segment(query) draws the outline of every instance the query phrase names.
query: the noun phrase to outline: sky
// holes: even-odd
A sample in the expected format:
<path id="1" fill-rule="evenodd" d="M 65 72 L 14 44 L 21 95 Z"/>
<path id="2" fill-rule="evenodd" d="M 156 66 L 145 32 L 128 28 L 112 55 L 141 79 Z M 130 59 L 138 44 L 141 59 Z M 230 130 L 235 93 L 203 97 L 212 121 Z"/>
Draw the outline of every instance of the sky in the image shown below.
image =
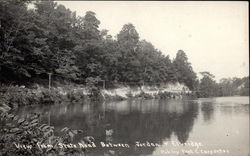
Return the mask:
<path id="1" fill-rule="evenodd" d="M 216 80 L 226 77 L 243 77 L 249 75 L 249 39 L 248 2 L 232 2 L 192 1 L 185 2 L 157 1 L 58 1 L 57 4 L 62 4 L 71 11 L 75 11 L 78 16 L 84 16 L 86 11 L 92 11 L 96 13 L 96 17 L 101 21 L 100 29 L 107 29 L 112 36 L 116 36 L 121 30 L 123 25 L 129 23 L 133 24 L 139 34 L 141 40 L 144 39 L 150 42 L 165 55 L 169 55 L 172 60 L 175 57 L 178 50 L 183 50 L 186 54 L 193 68 L 196 73 L 208 71 L 214 75 Z"/>

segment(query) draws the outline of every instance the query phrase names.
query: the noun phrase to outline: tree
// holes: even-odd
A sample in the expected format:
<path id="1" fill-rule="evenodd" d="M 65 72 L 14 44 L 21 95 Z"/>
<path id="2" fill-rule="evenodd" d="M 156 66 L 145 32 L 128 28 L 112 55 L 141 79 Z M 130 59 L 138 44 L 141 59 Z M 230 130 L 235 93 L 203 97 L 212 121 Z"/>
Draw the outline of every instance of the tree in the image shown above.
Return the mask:
<path id="1" fill-rule="evenodd" d="M 238 78 L 234 77 L 235 78 L 224 78 L 220 80 L 219 85 L 221 89 L 221 92 L 222 96 L 226 96 L 241 95 L 249 95 L 249 78 L 247 77 L 242 78 Z"/>
<path id="2" fill-rule="evenodd" d="M 192 68 L 191 64 L 188 61 L 188 59 L 184 51 L 183 50 L 179 50 L 176 55 L 175 59 L 173 60 L 173 64 L 176 70 L 177 81 L 180 82 L 182 82 L 188 86 L 190 90 L 193 90 L 194 88 L 195 82 L 197 77 L 195 73 Z"/>
<path id="3" fill-rule="evenodd" d="M 199 73 L 203 76 L 199 85 L 199 89 L 198 96 L 201 97 L 211 97 L 218 96 L 218 94 L 219 88 L 214 79 L 214 75 L 210 74 L 212 73 L 206 72 L 201 72 Z"/>
<path id="4" fill-rule="evenodd" d="M 133 46 L 136 46 L 139 41 L 139 35 L 135 29 L 135 26 L 133 24 L 129 23 L 127 24 L 125 24 L 122 29 L 117 36 L 117 39 L 119 43 L 128 44 L 127 46 L 132 46 L 132 48 L 134 48 Z"/>
<path id="5" fill-rule="evenodd" d="M 118 64 L 120 79 L 120 81 L 127 82 L 138 82 L 140 81 L 140 77 L 139 73 L 140 69 L 140 61 L 139 61 L 136 53 L 137 51 L 137 44 L 139 40 L 139 36 L 133 25 L 129 23 L 130 24 L 125 24 L 122 29 L 117 36 L 117 41 L 119 45 L 118 48 L 119 53 L 120 51 L 121 56 L 122 57 L 118 58 Z"/>
<path id="6" fill-rule="evenodd" d="M 74 48 L 77 44 L 77 40 L 76 36 L 74 32 L 76 25 L 75 27 L 77 21 L 75 12 L 71 12 L 68 8 L 67 10 L 63 5 L 58 5 L 54 2 L 49 1 L 47 2 L 43 1 L 41 2 L 35 3 L 36 11 L 39 15 L 37 23 L 36 28 L 41 28 L 35 32 L 41 32 L 35 36 L 36 38 L 40 38 L 45 42 L 43 47 L 48 47 L 47 51 L 51 51 L 52 54 L 50 58 L 51 60 L 55 60 L 54 63 L 48 63 L 50 64 L 54 64 L 54 67 L 46 68 L 47 72 L 50 68 L 52 70 L 49 72 L 55 73 L 60 76 L 74 81 L 79 79 L 79 75 L 80 76 L 78 67 L 75 64 L 76 58 Z"/>
<path id="7" fill-rule="evenodd" d="M 17 80 L 22 80 L 26 78 L 31 78 L 34 73 L 43 71 L 41 66 L 36 68 L 35 68 L 33 64 L 27 64 L 27 62 L 31 61 L 34 55 L 33 50 L 37 50 L 31 46 L 31 42 L 34 38 L 34 34 L 30 32 L 30 30 L 34 24 L 33 25 L 33 21 L 35 14 L 31 11 L 27 11 L 27 5 L 26 1 L 9 1 L 0 1 L 0 20 L 1 25 L 0 30 L 1 34 L 0 61 L 0 72 L 3 77 L 2 82 L 4 78 L 6 81 Z M 15 14 L 18 12 L 18 15 Z"/>
<path id="8" fill-rule="evenodd" d="M 1 81 L 29 82 L 38 79 L 48 79 L 48 73 L 52 73 L 57 80 L 64 79 L 78 83 L 85 83 L 89 80 L 95 80 L 95 82 L 104 80 L 111 82 L 115 81 L 139 84 L 145 83 L 174 82 L 178 80 L 186 84 L 192 90 L 196 76 L 188 60 L 186 55 L 183 51 L 179 51 L 173 63 L 168 56 L 163 55 L 161 51 L 156 49 L 151 43 L 144 40 L 140 41 L 139 35 L 133 24 L 129 23 L 124 25 L 122 29 L 117 35 L 117 40 L 112 38 L 112 36 L 108 34 L 108 30 L 99 30 L 100 21 L 96 18 L 96 14 L 91 11 L 87 11 L 85 16 L 76 16 L 76 13 L 52 1 L 36 1 L 34 4 L 34 9 L 28 9 L 26 1 L 13 0 L 9 1 L 0 1 L 0 35 L 1 39 L 0 44 L 0 67 Z M 18 16 L 14 13 L 18 12 Z"/>
<path id="9" fill-rule="evenodd" d="M 99 30 L 98 29 L 100 22 L 95 16 L 95 13 L 91 11 L 88 11 L 82 19 L 84 20 L 78 21 L 78 25 L 82 25 L 82 31 L 79 32 L 82 34 L 77 34 L 81 37 L 77 45 L 74 49 L 76 53 L 77 58 L 76 63 L 77 67 L 80 69 L 82 78 L 82 82 L 85 82 L 85 79 L 89 77 L 94 77 L 92 78 L 98 77 L 102 78 L 103 76 L 103 69 L 102 62 L 105 60 L 102 60 L 102 55 L 103 55 L 101 35 Z M 79 23 L 82 22 L 81 24 Z"/>
<path id="10" fill-rule="evenodd" d="M 84 32 L 84 36 L 86 40 L 96 39 L 96 40 L 100 39 L 100 31 L 98 30 L 100 22 L 95 16 L 96 15 L 95 13 L 91 11 L 87 11 L 83 19 L 84 20 L 83 24 Z"/>
<path id="11" fill-rule="evenodd" d="M 240 87 L 239 85 L 240 92 L 239 90 L 240 94 L 240 95 L 245 96 L 249 96 L 249 76 L 245 77 L 242 78 L 242 83 Z"/>

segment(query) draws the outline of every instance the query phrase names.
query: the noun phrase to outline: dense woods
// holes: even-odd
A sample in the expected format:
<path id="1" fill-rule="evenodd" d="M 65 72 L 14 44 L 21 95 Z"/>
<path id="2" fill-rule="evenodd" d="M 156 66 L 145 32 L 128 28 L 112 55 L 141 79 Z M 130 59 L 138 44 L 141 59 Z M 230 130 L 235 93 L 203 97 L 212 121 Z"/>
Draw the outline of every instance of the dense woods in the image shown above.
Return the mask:
<path id="1" fill-rule="evenodd" d="M 100 30 L 99 26 L 101 22 L 96 17 L 95 12 L 89 11 L 84 15 L 78 16 L 73 12 L 63 6 L 51 1 L 40 1 L 34 2 L 34 7 L 28 10 L 28 5 L 31 1 L 22 1 L 10 0 L 10 1 L 0 1 L 0 35 L 1 39 L 0 48 L 0 79 L 1 83 L 27 84 L 47 82 L 49 72 L 53 75 L 53 79 L 60 82 L 72 82 L 78 84 L 97 84 L 101 81 L 105 81 L 108 84 L 120 83 L 133 84 L 150 84 L 176 82 L 184 83 L 189 89 L 197 92 L 200 97 L 217 96 L 224 96 L 237 94 L 244 95 L 248 92 L 246 86 L 248 78 L 241 79 L 237 79 L 233 86 L 226 79 L 217 84 L 209 74 L 204 75 L 200 82 L 192 68 L 187 56 L 183 50 L 179 50 L 173 60 L 166 56 L 149 42 L 145 40 L 141 39 L 134 25 L 130 23 L 124 25 L 119 33 L 114 37 L 109 34 L 107 30 Z M 241 84 L 242 91 L 233 91 L 228 93 L 228 85 L 238 88 Z"/>
<path id="2" fill-rule="evenodd" d="M 175 60 L 170 60 L 169 56 L 165 56 L 150 43 L 144 40 L 140 40 L 139 35 L 134 25 L 130 23 L 124 25 L 122 29 L 115 38 L 108 34 L 108 30 L 99 30 L 100 21 L 96 17 L 94 12 L 88 11 L 83 17 L 79 16 L 64 7 L 53 2 L 49 2 L 43 1 L 35 3 L 35 8 L 28 10 L 26 4 L 22 2 L 8 1 L 3 1 L 1 4 L 1 64 L 1 82 L 12 81 L 22 83 L 29 82 L 38 78 L 47 78 L 48 73 L 52 73 L 58 79 L 64 79 L 78 83 L 85 83 L 87 79 L 94 78 L 97 80 L 104 80 L 108 82 L 114 82 L 139 83 L 146 82 L 150 83 L 169 82 L 174 82 L 178 81 L 183 82 L 192 89 L 196 78 L 196 75 L 193 70 L 184 51 L 180 50 L 177 54 Z"/>

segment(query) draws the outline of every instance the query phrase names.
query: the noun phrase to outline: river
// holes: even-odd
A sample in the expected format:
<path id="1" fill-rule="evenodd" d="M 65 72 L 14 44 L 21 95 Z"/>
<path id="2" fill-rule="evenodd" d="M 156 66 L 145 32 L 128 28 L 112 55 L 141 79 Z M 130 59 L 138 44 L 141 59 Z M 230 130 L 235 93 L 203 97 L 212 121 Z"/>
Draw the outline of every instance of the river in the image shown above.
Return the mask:
<path id="1" fill-rule="evenodd" d="M 159 100 L 155 99 L 151 100 L 130 100 L 118 102 L 96 103 L 71 104 L 24 107 L 18 109 L 17 113 L 22 116 L 32 112 L 42 113 L 41 118 L 42 122 L 55 126 L 55 133 L 59 135 L 62 128 L 67 127 L 74 129 L 80 129 L 86 132 L 83 134 L 93 136 L 95 140 L 94 143 L 97 147 L 89 147 L 86 154 L 90 156 L 109 155 L 131 156 L 144 155 L 150 156 L 181 155 L 209 155 L 248 156 L 249 152 L 249 97 L 220 97 L 216 98 L 205 98 L 194 100 Z M 81 140 L 83 135 L 78 135 L 75 139 L 75 143 Z"/>

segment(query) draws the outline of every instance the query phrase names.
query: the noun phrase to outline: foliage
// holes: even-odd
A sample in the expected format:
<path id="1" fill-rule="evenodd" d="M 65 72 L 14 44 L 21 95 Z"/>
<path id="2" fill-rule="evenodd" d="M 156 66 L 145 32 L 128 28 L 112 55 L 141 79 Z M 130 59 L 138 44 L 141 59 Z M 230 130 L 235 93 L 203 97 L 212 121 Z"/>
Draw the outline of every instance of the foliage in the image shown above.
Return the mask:
<path id="1" fill-rule="evenodd" d="M 201 97 L 210 97 L 217 96 L 218 92 L 218 86 L 215 80 L 213 79 L 214 77 L 211 73 L 207 72 L 201 72 L 201 74 L 203 77 L 201 80 L 200 84 L 199 85 L 199 91 L 198 96 Z"/>
<path id="2" fill-rule="evenodd" d="M 1 112 L 1 116 L 0 145 L 1 150 L 0 155 L 42 155 L 68 155 L 79 154 L 79 155 L 84 153 L 84 149 L 70 148 L 58 148 L 59 143 L 67 144 L 71 143 L 75 135 L 83 132 L 79 130 L 72 130 L 67 127 L 61 130 L 64 133 L 62 137 L 56 136 L 54 134 L 54 127 L 44 124 L 39 123 L 39 114 L 30 115 L 25 117 L 26 118 L 21 118 L 12 114 L 5 112 Z M 47 145 L 51 145 L 44 148 L 39 148 L 38 144 L 39 145 L 43 145 L 41 144 Z M 18 145 L 26 145 L 26 149 L 24 148 L 17 148 Z M 28 148 L 28 146 L 32 146 L 32 148 Z"/>
<path id="3" fill-rule="evenodd" d="M 200 81 L 199 86 L 197 92 L 197 96 L 200 97 L 206 97 L 225 96 L 231 96 L 238 95 L 245 96 L 249 96 L 249 77 L 239 78 L 225 78 L 221 79 L 219 83 L 218 83 L 214 80 L 215 76 L 208 72 L 201 72 L 202 78 Z"/>
<path id="4" fill-rule="evenodd" d="M 58 90 L 52 88 L 51 90 L 41 87 L 37 89 L 30 89 L 26 88 L 23 86 L 6 86 L 2 85 L 1 88 L 2 93 L 1 98 L 0 98 L 3 103 L 12 108 L 16 108 L 19 106 L 31 105 L 38 104 L 54 104 L 61 103 L 63 99 L 67 98 L 66 97 L 58 92 Z"/>
<path id="5" fill-rule="evenodd" d="M 81 90 L 70 90 L 67 94 L 67 98 L 68 98 L 70 102 L 78 102 L 83 100 L 87 97 L 83 94 L 83 91 Z"/>
<path id="6" fill-rule="evenodd" d="M 173 94 L 172 94 L 168 92 L 159 92 L 158 95 L 160 99 L 165 99 L 173 97 Z"/>
<path id="7" fill-rule="evenodd" d="M 64 74 L 73 79 L 77 79 L 78 71 L 77 67 L 73 65 L 74 59 L 74 55 L 69 54 L 73 52 L 71 48 L 74 46 L 73 39 L 71 38 L 71 29 L 68 29 L 70 24 L 74 22 L 74 14 L 61 5 L 57 6 L 53 1 L 35 3 L 36 10 L 28 10 L 26 5 L 16 4 L 14 0 L 7 3 L 2 2 L 0 3 L 1 11 L 1 25 L 0 30 L 2 39 L 3 37 L 0 49 L 1 53 L 0 62 L 2 81 L 13 81 L 22 82 L 36 76 L 50 72 L 55 73 Z M 17 11 L 20 16 L 15 16 Z"/>
<path id="8" fill-rule="evenodd" d="M 221 93 L 221 96 L 231 96 L 236 95 L 249 96 L 249 77 L 238 78 L 234 77 L 235 78 L 224 78 L 220 80 L 219 85 Z"/>
<path id="9" fill-rule="evenodd" d="M 95 99 L 100 100 L 101 96 L 102 97 L 99 87 L 97 85 L 100 80 L 100 78 L 98 77 L 88 77 L 86 80 L 86 85 L 88 90 L 89 96 L 91 99 Z"/>
<path id="10" fill-rule="evenodd" d="M 123 97 L 118 95 L 111 95 L 103 93 L 105 94 L 103 94 L 105 101 L 120 101 L 125 100 L 127 99 Z"/>
<path id="11" fill-rule="evenodd" d="M 189 88 L 189 89 L 193 90 L 195 87 L 196 75 L 193 70 L 191 65 L 188 61 L 188 59 L 184 51 L 180 50 L 179 50 L 176 55 L 176 57 L 173 62 L 174 65 L 176 70 L 177 78 L 178 82 L 182 82 L 186 84 Z"/>
<path id="12" fill-rule="evenodd" d="M 178 63 L 179 54 L 174 64 L 169 58 L 169 56 L 165 56 L 150 43 L 144 40 L 140 40 L 139 35 L 134 25 L 130 23 L 124 25 L 122 29 L 117 35 L 117 39 L 113 39 L 111 35 L 108 34 L 108 30 L 99 30 L 100 21 L 96 18 L 96 14 L 88 10 L 84 16 L 76 16 L 76 13 L 52 1 L 37 1 L 34 3 L 35 9 L 28 9 L 27 3 L 18 4 L 13 0 L 8 2 L 0 2 L 1 24 L 0 30 L 1 34 L 1 43 L 0 52 L 1 50 L 0 64 L 1 82 L 7 82 L 11 81 L 23 84 L 25 82 L 36 79 L 36 77 L 47 79 L 49 73 L 72 82 L 86 84 L 91 78 L 98 78 L 110 82 L 120 82 L 142 84 L 145 82 L 155 83 L 156 82 L 172 82 L 181 77 L 187 79 L 179 81 L 185 82 L 192 90 L 192 84 L 195 78 L 187 69 L 190 69 L 190 65 Z M 178 69 L 184 69 L 181 76 L 175 73 Z M 18 12 L 20 16 L 16 16 L 13 12 Z"/>
<path id="13" fill-rule="evenodd" d="M 139 38 L 141 37 L 132 23 L 125 24 L 115 38 L 110 35 L 106 29 L 99 31 L 99 26 L 101 22 L 97 19 L 96 14 L 92 11 L 87 11 L 84 16 L 78 16 L 73 12 L 63 6 L 51 1 L 35 1 L 33 9 L 28 9 L 29 1 L 9 0 L 0 1 L 0 81 L 6 83 L 12 82 L 19 84 L 37 82 L 38 78 L 48 80 L 48 73 L 53 73 L 55 82 L 61 79 L 78 84 L 83 84 L 87 85 L 90 92 L 90 96 L 98 96 L 100 87 L 97 82 L 104 81 L 108 84 L 123 83 L 141 85 L 148 83 L 160 83 L 177 82 L 184 83 L 190 90 L 195 91 L 202 97 L 222 95 L 223 96 L 238 94 L 241 95 L 249 95 L 248 83 L 246 79 L 242 80 L 236 78 L 233 80 L 224 79 L 220 84 L 214 82 L 213 78 L 207 75 L 199 82 L 186 54 L 183 50 L 179 50 L 172 61 L 169 56 L 163 55 L 161 51 L 156 49 L 151 43 Z M 238 88 L 239 84 L 243 85 Z"/>
<path id="14" fill-rule="evenodd" d="M 154 96 L 149 94 L 142 91 L 141 90 L 140 94 L 136 95 L 135 98 L 139 98 L 138 97 L 140 98 L 147 99 L 153 99 L 154 97 Z"/>

